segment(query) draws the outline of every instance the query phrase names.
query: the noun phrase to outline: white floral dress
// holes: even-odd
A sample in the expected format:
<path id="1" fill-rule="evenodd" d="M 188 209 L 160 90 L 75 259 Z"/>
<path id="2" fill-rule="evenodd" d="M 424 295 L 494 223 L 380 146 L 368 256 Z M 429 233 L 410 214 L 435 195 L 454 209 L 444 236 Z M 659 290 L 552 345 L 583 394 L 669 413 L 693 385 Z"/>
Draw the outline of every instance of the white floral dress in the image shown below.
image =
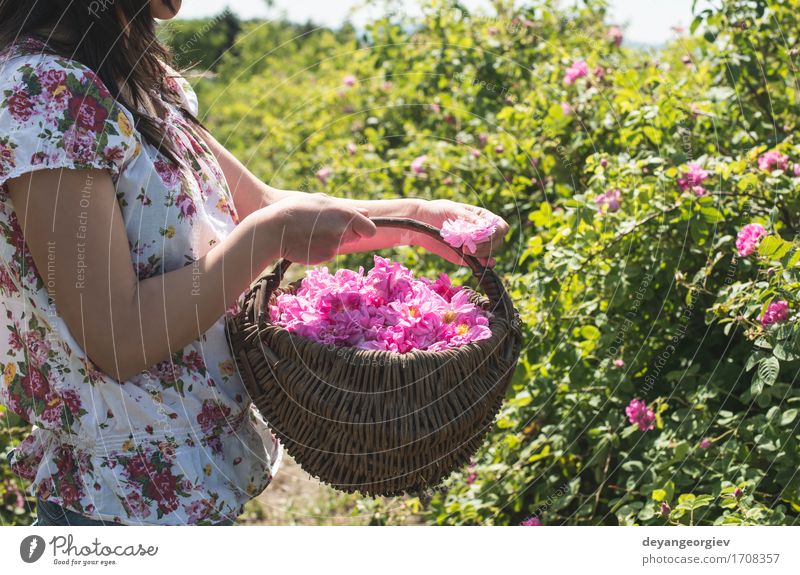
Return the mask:
<path id="1" fill-rule="evenodd" d="M 232 198 L 216 159 L 176 105 L 163 101 L 169 115 L 161 120 L 166 137 L 173 139 L 193 173 L 182 180 L 176 168 L 134 129 L 131 113 L 113 99 L 98 77 L 82 64 L 47 52 L 39 41 L 27 38 L 0 52 L 0 372 L 0 402 L 34 426 L 32 432 L 17 448 L 11 465 L 17 474 L 32 481 L 32 494 L 89 517 L 127 524 L 213 524 L 238 516 L 246 502 L 266 489 L 280 463 L 283 448 L 250 401 L 227 345 L 223 317 L 198 340 L 132 379 L 119 383 L 93 367 L 57 312 L 27 247 L 5 184 L 9 179 L 41 168 L 106 169 L 112 174 L 138 276 L 145 278 L 191 265 L 234 229 L 237 219 Z M 189 111 L 197 115 L 196 96 L 186 81 L 177 74 L 166 82 Z"/>

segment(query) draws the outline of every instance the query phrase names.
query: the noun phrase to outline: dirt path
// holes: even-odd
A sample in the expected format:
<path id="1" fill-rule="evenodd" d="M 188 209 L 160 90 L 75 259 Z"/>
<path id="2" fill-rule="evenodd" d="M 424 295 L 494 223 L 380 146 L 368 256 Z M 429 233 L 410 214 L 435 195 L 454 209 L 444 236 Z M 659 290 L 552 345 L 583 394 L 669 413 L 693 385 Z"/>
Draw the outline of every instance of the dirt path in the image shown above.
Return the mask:
<path id="1" fill-rule="evenodd" d="M 288 454 L 284 453 L 284 459 L 272 483 L 266 490 L 249 504 L 244 515 L 239 518 L 240 523 L 250 525 L 358 525 L 381 524 L 421 524 L 421 518 L 413 513 L 408 498 L 382 498 L 374 499 L 338 492 L 306 473 Z"/>

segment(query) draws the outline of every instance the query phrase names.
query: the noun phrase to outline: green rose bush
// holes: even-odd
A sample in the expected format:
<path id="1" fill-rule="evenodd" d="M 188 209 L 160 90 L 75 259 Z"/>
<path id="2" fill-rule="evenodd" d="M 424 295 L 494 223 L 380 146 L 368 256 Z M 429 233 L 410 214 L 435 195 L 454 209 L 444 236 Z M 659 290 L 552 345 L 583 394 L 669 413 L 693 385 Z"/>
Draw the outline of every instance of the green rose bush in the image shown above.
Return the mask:
<path id="1" fill-rule="evenodd" d="M 800 94 L 794 72 L 800 47 L 799 0 L 724 0 L 718 8 L 697 12 L 693 24 L 660 50 L 629 47 L 602 0 L 588 0 L 566 10 L 553 0 L 518 3 L 496 0 L 491 13 L 472 13 L 455 1 L 427 1 L 418 15 L 391 12 L 360 30 L 347 26 L 335 31 L 280 23 L 224 21 L 237 38 L 217 34 L 226 49 L 198 38 L 191 43 L 206 51 L 180 50 L 182 58 L 209 63 L 193 81 L 203 107 L 201 118 L 229 149 L 272 185 L 352 198 L 416 197 L 477 203 L 504 217 L 512 226 L 505 247 L 494 256 L 524 322 L 525 344 L 507 399 L 489 438 L 469 466 L 411 504 L 431 524 L 532 525 L 794 524 L 800 516 L 798 299 L 800 295 L 800 147 L 796 137 Z M 429 278 L 445 270 L 457 281 L 469 283 L 469 273 L 413 247 L 389 252 Z M 185 47 L 204 25 L 183 23 L 172 35 L 173 46 Z M 331 264 L 352 267 L 372 260 L 368 255 L 347 257 Z"/>

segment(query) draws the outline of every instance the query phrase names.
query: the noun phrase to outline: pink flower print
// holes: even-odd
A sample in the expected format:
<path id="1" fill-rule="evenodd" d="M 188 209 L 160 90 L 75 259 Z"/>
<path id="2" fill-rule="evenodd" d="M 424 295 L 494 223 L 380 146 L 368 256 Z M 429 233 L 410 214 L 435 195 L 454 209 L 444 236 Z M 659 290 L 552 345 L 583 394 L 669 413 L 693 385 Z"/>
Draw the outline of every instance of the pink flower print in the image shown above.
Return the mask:
<path id="1" fill-rule="evenodd" d="M 567 102 L 561 102 L 561 106 L 562 112 L 565 116 L 569 116 L 573 114 L 573 107 Z"/>
<path id="2" fill-rule="evenodd" d="M 87 95 L 73 95 L 68 102 L 68 108 L 70 115 L 82 129 L 92 132 L 102 132 L 105 121 L 108 115 L 108 111 L 94 97 Z"/>
<path id="3" fill-rule="evenodd" d="M 176 495 L 177 479 L 169 469 L 162 469 L 155 474 L 151 479 L 144 484 L 143 494 L 147 497 L 158 502 L 159 510 L 165 513 L 173 512 L 178 507 L 178 503 Z"/>
<path id="4" fill-rule="evenodd" d="M 654 430 L 655 415 L 652 409 L 648 408 L 645 402 L 637 399 L 632 399 L 628 406 L 626 407 L 625 412 L 631 423 L 638 425 L 638 426 L 641 431 Z"/>
<path id="5" fill-rule="evenodd" d="M 179 217 L 182 219 L 190 219 L 197 213 L 197 209 L 193 200 L 185 191 L 181 191 L 176 200 L 176 205 L 180 212 Z"/>
<path id="6" fill-rule="evenodd" d="M 22 377 L 22 387 L 26 395 L 30 398 L 41 401 L 45 400 L 50 394 L 50 387 L 46 378 L 38 368 L 30 366 L 28 373 Z"/>
<path id="7" fill-rule="evenodd" d="M 40 367 L 46 364 L 49 358 L 50 348 L 49 342 L 44 338 L 40 332 L 35 330 L 24 333 L 24 343 L 28 354 L 28 358 L 35 367 Z"/>
<path id="8" fill-rule="evenodd" d="M 3 143 L 1 138 L 0 141 L 0 177 L 7 176 L 15 165 L 15 155 L 12 148 L 7 143 Z"/>
<path id="9" fill-rule="evenodd" d="M 755 223 L 746 225 L 737 233 L 736 246 L 738 253 L 741 257 L 746 257 L 754 252 L 760 240 L 766 233 L 765 228 L 760 224 Z"/>
<path id="10" fill-rule="evenodd" d="M 122 502 L 124 508 L 129 517 L 134 518 L 141 518 L 143 519 L 149 517 L 151 513 L 149 506 L 144 500 L 138 492 L 131 492 L 125 496 Z"/>
<path id="11" fill-rule="evenodd" d="M 203 403 L 201 411 L 197 417 L 197 421 L 200 425 L 203 432 L 207 433 L 216 427 L 221 425 L 226 421 L 230 414 L 230 408 L 218 401 L 206 399 Z"/>
<path id="12" fill-rule="evenodd" d="M 40 70 L 37 72 L 37 76 L 42 87 L 51 94 L 53 94 L 58 90 L 67 90 L 66 83 L 67 78 L 65 70 L 51 69 Z"/>
<path id="13" fill-rule="evenodd" d="M 183 506 L 185 512 L 188 516 L 188 524 L 194 524 L 207 519 L 213 510 L 213 506 L 210 500 L 197 500 Z"/>
<path id="14" fill-rule="evenodd" d="M 76 123 L 65 131 L 62 138 L 65 150 L 68 156 L 80 163 L 85 164 L 90 164 L 95 156 L 97 144 L 93 133 L 79 128 L 79 125 Z"/>
<path id="15" fill-rule="evenodd" d="M 624 367 L 625 363 L 623 359 L 619 358 L 616 358 L 613 363 L 616 368 L 620 368 Z"/>
<path id="16" fill-rule="evenodd" d="M 57 394 L 49 391 L 44 400 L 39 406 L 43 405 L 44 409 L 40 416 L 43 421 L 54 426 L 61 424 L 63 412 L 63 403 L 60 396 Z"/>
<path id="17" fill-rule="evenodd" d="M 789 162 L 788 156 L 785 155 L 777 151 L 768 151 L 760 156 L 758 159 L 758 167 L 762 170 L 771 172 L 775 170 L 787 170 Z"/>
<path id="18" fill-rule="evenodd" d="M 169 189 L 175 188 L 180 183 L 180 174 L 178 169 L 172 164 L 161 159 L 159 159 L 154 162 L 155 169 L 165 186 Z"/>
<path id="19" fill-rule="evenodd" d="M 81 400 L 77 391 L 73 389 L 65 389 L 59 392 L 64 404 L 71 413 L 77 416 L 82 408 Z"/>
<path id="20" fill-rule="evenodd" d="M 786 321 L 789 315 L 788 302 L 784 300 L 771 301 L 763 314 L 760 321 L 764 327 L 767 327 L 774 324 Z"/>
<path id="21" fill-rule="evenodd" d="M 708 449 L 713 445 L 713 441 L 708 438 L 704 438 L 698 443 L 698 447 L 702 449 Z"/>
<path id="22" fill-rule="evenodd" d="M 357 82 L 357 78 L 353 75 L 347 75 L 343 78 L 342 82 L 344 86 L 351 87 L 355 86 Z"/>
<path id="23" fill-rule="evenodd" d="M 564 81 L 565 85 L 571 85 L 579 78 L 587 76 L 588 72 L 589 72 L 588 65 L 583 59 L 576 59 L 573 63 L 565 72 Z"/>
<path id="24" fill-rule="evenodd" d="M 150 454 L 141 452 L 128 459 L 124 466 L 127 476 L 131 479 L 142 481 L 145 481 L 152 477 L 156 470 L 155 466 L 150 459 Z"/>
<path id="25" fill-rule="evenodd" d="M 34 103 L 29 96 L 27 92 L 16 90 L 7 98 L 6 103 L 8 111 L 12 118 L 19 122 L 26 122 L 32 117 L 34 110 Z"/>

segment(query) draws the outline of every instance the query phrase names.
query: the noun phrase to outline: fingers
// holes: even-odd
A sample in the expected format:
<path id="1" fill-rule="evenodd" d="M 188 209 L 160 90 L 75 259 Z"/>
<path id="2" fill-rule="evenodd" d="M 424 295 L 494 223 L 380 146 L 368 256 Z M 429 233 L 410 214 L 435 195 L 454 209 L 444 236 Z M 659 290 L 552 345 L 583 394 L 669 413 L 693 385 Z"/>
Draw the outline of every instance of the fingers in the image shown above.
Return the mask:
<path id="1" fill-rule="evenodd" d="M 373 237 L 377 232 L 377 226 L 369 219 L 367 210 L 358 208 L 352 220 L 351 220 L 349 228 L 360 237 L 365 238 Z"/>

